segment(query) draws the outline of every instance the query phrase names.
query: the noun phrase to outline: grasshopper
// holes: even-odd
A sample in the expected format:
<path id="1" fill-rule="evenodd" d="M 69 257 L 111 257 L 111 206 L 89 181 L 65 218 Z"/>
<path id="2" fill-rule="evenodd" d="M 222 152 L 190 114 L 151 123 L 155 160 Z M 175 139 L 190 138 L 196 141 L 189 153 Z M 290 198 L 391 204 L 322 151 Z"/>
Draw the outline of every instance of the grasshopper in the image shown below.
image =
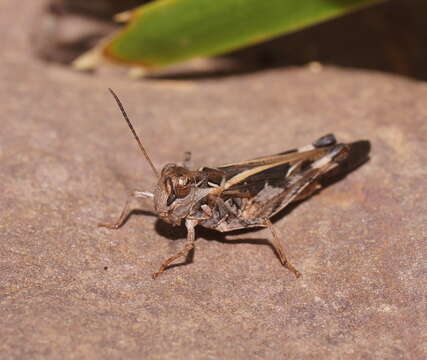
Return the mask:
<path id="1" fill-rule="evenodd" d="M 187 231 L 187 239 L 183 249 L 163 262 L 158 271 L 153 274 L 154 279 L 166 270 L 168 266 L 181 257 L 186 257 L 195 245 L 195 229 L 197 225 L 223 232 L 256 227 L 264 227 L 269 229 L 272 235 L 271 242 L 283 266 L 299 277 L 300 273 L 287 259 L 282 243 L 270 220 L 272 216 L 276 214 L 293 202 L 305 199 L 321 188 L 319 180 L 338 166 L 349 156 L 349 144 L 338 143 L 332 134 L 325 135 L 310 145 L 290 150 L 274 155 L 213 167 L 203 167 L 197 170 L 190 170 L 187 165 L 188 157 L 182 166 L 172 163 L 165 165 L 159 174 L 132 125 L 121 102 L 115 93 L 109 89 L 116 101 L 139 147 L 153 171 L 158 181 L 154 192 L 133 191 L 116 222 L 99 224 L 99 226 L 115 229 L 119 228 L 125 221 L 130 212 L 129 205 L 131 197 L 153 199 L 155 213 L 166 222 L 178 227 L 184 220 Z"/>

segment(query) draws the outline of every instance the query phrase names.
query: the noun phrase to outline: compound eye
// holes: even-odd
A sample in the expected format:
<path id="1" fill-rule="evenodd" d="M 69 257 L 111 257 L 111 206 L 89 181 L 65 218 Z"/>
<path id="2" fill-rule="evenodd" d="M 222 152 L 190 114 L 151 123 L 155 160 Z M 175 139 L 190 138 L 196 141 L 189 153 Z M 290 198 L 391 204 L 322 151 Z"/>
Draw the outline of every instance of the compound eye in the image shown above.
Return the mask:
<path id="1" fill-rule="evenodd" d="M 177 181 L 177 183 L 175 189 L 175 193 L 178 198 L 183 198 L 187 196 L 190 192 L 191 185 L 190 182 L 190 178 L 186 176 L 180 176 Z"/>
<path id="2" fill-rule="evenodd" d="M 185 176 L 180 176 L 182 177 L 179 177 L 178 181 L 178 185 L 181 186 L 186 186 L 188 184 L 189 180 L 189 178 Z"/>

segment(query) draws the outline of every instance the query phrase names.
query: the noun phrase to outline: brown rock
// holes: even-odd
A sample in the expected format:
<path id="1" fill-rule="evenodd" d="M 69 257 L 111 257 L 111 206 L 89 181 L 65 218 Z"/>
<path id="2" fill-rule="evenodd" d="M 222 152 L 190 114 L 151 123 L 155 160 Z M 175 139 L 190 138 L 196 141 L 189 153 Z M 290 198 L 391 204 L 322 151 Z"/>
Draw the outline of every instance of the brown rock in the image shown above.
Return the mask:
<path id="1" fill-rule="evenodd" d="M 29 57 L 27 38 L 28 21 L 38 6 L 36 1 L 26 5 L 19 17 L 13 1 L 3 7 L 1 27 L 9 30 L 2 46 L 8 50 L 0 60 L 0 94 L 2 114 L 0 137 L 0 256 L 0 352 L 2 358 L 177 359 L 303 359 L 420 359 L 425 358 L 426 308 L 426 195 L 427 85 L 378 72 L 346 70 L 330 67 L 314 72 L 309 67 L 287 68 L 216 80 L 131 82 L 116 73 L 91 76 L 40 63 Z M 191 149 L 195 166 L 223 163 L 275 152 L 308 143 L 327 132 L 334 132 L 341 141 L 371 140 L 371 160 L 274 222 L 283 237 L 292 263 L 304 274 L 299 280 L 281 266 L 267 241 L 267 231 L 252 231 L 225 237 L 215 232 L 201 230 L 192 263 L 171 268 L 155 282 L 150 276 L 164 259 L 182 247 L 183 231 L 163 224 L 155 218 L 138 212 L 117 232 L 96 228 L 97 222 L 117 217 L 129 189 L 151 190 L 155 181 L 106 88 L 113 87 L 120 95 L 157 166 L 182 159 L 183 152 Z M 150 210 L 149 202 L 140 207 Z"/>

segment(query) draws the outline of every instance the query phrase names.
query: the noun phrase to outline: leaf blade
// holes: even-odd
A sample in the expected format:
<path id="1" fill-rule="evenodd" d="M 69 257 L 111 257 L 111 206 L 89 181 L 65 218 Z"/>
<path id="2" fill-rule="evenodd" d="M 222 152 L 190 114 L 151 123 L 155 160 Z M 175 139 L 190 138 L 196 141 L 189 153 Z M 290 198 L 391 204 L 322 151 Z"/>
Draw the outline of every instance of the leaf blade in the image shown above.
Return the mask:
<path id="1" fill-rule="evenodd" d="M 217 55 L 284 34 L 296 31 L 303 28 L 338 16 L 365 6 L 383 1 L 379 0 L 241 0 L 159 0 L 140 7 L 133 11 L 127 26 L 109 41 L 102 51 L 107 58 L 118 62 L 141 65 L 148 68 L 166 66 L 193 58 Z"/>

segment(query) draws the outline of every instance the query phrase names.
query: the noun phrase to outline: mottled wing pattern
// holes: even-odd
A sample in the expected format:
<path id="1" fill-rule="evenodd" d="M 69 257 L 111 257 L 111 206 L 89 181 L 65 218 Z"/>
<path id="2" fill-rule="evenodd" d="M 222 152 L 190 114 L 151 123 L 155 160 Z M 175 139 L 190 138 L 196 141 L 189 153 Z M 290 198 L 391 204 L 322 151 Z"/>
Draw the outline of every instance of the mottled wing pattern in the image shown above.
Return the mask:
<path id="1" fill-rule="evenodd" d="M 271 156 L 259 158 L 235 164 L 226 165 L 211 169 L 211 173 L 216 175 L 209 178 L 210 187 L 220 186 L 224 188 L 218 203 L 215 221 L 204 224 L 204 226 L 213 227 L 221 231 L 228 231 L 253 226 L 260 226 L 269 218 L 286 207 L 289 203 L 310 196 L 318 187 L 318 180 L 325 174 L 337 166 L 339 162 L 345 159 L 348 151 L 347 146 L 343 144 L 337 144 L 334 136 L 330 134 L 322 137 L 310 145 Z"/>

